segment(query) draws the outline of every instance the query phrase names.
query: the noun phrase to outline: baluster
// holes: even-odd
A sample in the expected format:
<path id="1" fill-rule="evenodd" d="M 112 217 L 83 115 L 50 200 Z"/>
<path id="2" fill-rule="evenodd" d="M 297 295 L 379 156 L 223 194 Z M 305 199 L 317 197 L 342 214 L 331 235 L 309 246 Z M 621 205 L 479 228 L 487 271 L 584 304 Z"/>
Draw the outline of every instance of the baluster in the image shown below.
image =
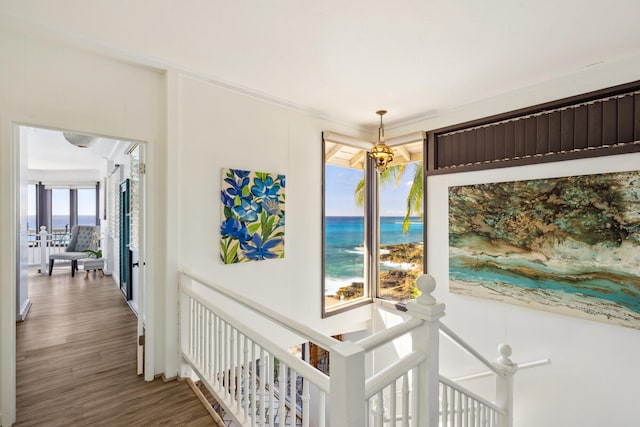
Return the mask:
<path id="1" fill-rule="evenodd" d="M 309 412 L 310 395 L 309 386 L 309 381 L 303 378 L 302 379 L 303 390 L 302 393 L 302 411 L 303 427 L 309 427 L 309 423 L 310 419 Z"/>
<path id="2" fill-rule="evenodd" d="M 449 420 L 449 426 L 454 427 L 456 424 L 456 412 L 457 408 L 456 403 L 456 396 L 458 393 L 455 388 L 451 387 L 449 389 L 451 396 L 449 396 L 449 407 L 452 409 L 448 412 L 451 417 Z"/>
<path id="3" fill-rule="evenodd" d="M 218 366 L 217 370 L 218 386 L 219 390 L 223 390 L 224 370 L 223 348 L 223 343 L 224 335 L 223 337 L 224 320 L 219 317 L 218 320 L 218 341 L 217 352 Z"/>
<path id="4" fill-rule="evenodd" d="M 201 311 L 201 305 L 198 301 L 196 307 L 195 330 L 195 342 L 196 340 L 194 359 L 195 364 L 199 366 L 200 362 L 200 333 Z"/>
<path id="5" fill-rule="evenodd" d="M 235 390 L 236 385 L 235 376 L 235 367 L 234 363 L 235 357 L 235 335 L 236 329 L 231 325 L 229 325 L 230 330 L 229 343 L 229 355 L 230 363 L 228 369 L 229 374 L 228 383 L 227 389 L 229 390 L 229 395 L 232 405 L 235 395 Z"/>
<path id="6" fill-rule="evenodd" d="M 487 407 L 486 405 L 482 405 L 482 423 L 483 427 L 484 427 L 488 426 L 487 415 Z"/>
<path id="7" fill-rule="evenodd" d="M 199 314 L 198 337 L 198 347 L 199 345 L 198 354 L 198 368 L 202 370 L 203 362 L 204 344 L 203 340 L 204 336 L 204 305 L 200 304 Z"/>
<path id="8" fill-rule="evenodd" d="M 443 383 L 441 384 L 442 388 L 442 390 L 441 397 L 442 395 L 441 408 L 442 406 L 441 415 L 441 423 L 444 427 L 448 425 L 448 416 L 449 418 L 448 411 L 449 407 L 448 398 L 449 386 Z"/>
<path id="9" fill-rule="evenodd" d="M 223 394 L 229 397 L 229 372 L 228 374 L 229 366 L 229 324 L 224 320 L 223 329 L 223 355 L 224 359 L 223 366 L 223 388 L 224 386 Z"/>
<path id="10" fill-rule="evenodd" d="M 470 421 L 470 425 L 473 427 L 477 427 L 476 420 L 476 415 L 477 405 L 475 400 L 472 400 L 471 405 Z"/>
<path id="11" fill-rule="evenodd" d="M 285 427 L 286 415 L 286 380 L 285 376 L 287 367 L 281 360 L 279 366 L 279 397 L 278 401 L 279 427 Z"/>
<path id="12" fill-rule="evenodd" d="M 257 412 L 258 408 L 257 395 L 257 365 L 258 361 L 257 350 L 257 346 L 255 342 L 252 342 L 252 356 L 251 363 L 252 367 L 251 384 L 251 400 L 252 408 L 251 412 L 252 422 L 252 427 L 255 427 L 257 423 Z"/>
<path id="13" fill-rule="evenodd" d="M 294 425 L 296 424 L 297 410 L 297 373 L 292 367 L 290 370 L 290 405 L 291 409 L 290 422 Z"/>
<path id="14" fill-rule="evenodd" d="M 397 397 L 396 384 L 398 380 L 394 380 L 390 385 L 389 415 L 390 423 L 391 426 L 395 427 L 396 421 L 396 406 L 397 402 L 396 401 Z"/>
<path id="15" fill-rule="evenodd" d="M 469 409 L 469 400 L 470 400 L 469 396 L 465 395 L 464 406 L 464 427 L 468 427 L 470 425 L 470 421 L 469 416 L 470 418 Z"/>
<path id="16" fill-rule="evenodd" d="M 266 366 L 265 362 L 266 356 L 266 352 L 262 347 L 260 352 L 259 367 L 260 365 L 259 373 L 260 375 L 258 395 L 259 403 L 259 426 L 264 427 L 265 423 L 265 395 L 266 373 Z"/>
<path id="17" fill-rule="evenodd" d="M 326 425 L 326 395 L 324 391 L 320 390 L 319 393 L 319 406 L 318 411 L 319 409 L 318 420 L 318 426 L 321 427 L 325 427 Z"/>
<path id="18" fill-rule="evenodd" d="M 187 296 L 189 303 L 189 324 L 188 322 L 189 328 L 189 343 L 188 348 L 189 356 L 190 360 L 193 360 L 194 350 L 194 317 L 195 303 L 193 299 L 189 296 Z"/>
<path id="19" fill-rule="evenodd" d="M 216 315 L 214 315 L 213 324 L 213 335 L 214 333 L 213 342 L 213 371 L 212 376 L 213 380 L 212 384 L 216 386 L 219 375 L 219 359 L 218 355 L 219 343 L 219 317 Z"/>
<path id="20" fill-rule="evenodd" d="M 403 377 L 402 394 L 402 427 L 409 427 L 409 396 L 408 373 L 404 373 L 402 379 Z"/>
<path id="21" fill-rule="evenodd" d="M 250 364 L 249 357 L 249 339 L 245 334 L 244 338 L 243 359 L 244 360 L 243 367 L 243 383 L 242 390 L 243 400 L 244 416 L 245 422 L 249 415 L 249 395 L 250 391 L 249 380 L 249 368 Z"/>
<path id="22" fill-rule="evenodd" d="M 374 412 L 374 427 L 383 427 L 384 419 L 384 400 L 383 391 L 379 391 L 376 396 L 376 404 Z"/>
<path id="23" fill-rule="evenodd" d="M 465 413 L 463 407 L 463 403 L 465 397 L 467 397 L 460 392 L 458 392 L 457 403 L 458 412 L 457 417 L 457 427 L 462 427 L 463 420 L 465 416 Z"/>
<path id="24" fill-rule="evenodd" d="M 243 368 L 242 363 L 242 336 L 243 336 L 239 330 L 236 330 L 237 336 L 236 366 L 235 378 L 234 379 L 236 387 L 236 411 L 239 415 L 240 412 L 242 395 L 242 372 Z"/>
<path id="25" fill-rule="evenodd" d="M 424 417 L 420 417 L 420 406 L 418 401 L 420 393 L 419 386 L 420 388 L 420 378 L 419 371 L 418 367 L 411 369 L 412 380 L 411 395 L 411 419 L 413 420 L 412 425 L 416 427 L 420 427 L 420 423 L 421 424 L 425 422 Z"/>
<path id="26" fill-rule="evenodd" d="M 213 359 L 214 343 L 213 338 L 214 340 L 213 320 L 214 316 L 213 312 L 209 312 L 208 327 L 208 346 L 207 344 L 208 352 L 208 374 L 207 378 L 209 379 L 210 384 L 212 384 L 213 372 Z"/>
<path id="27" fill-rule="evenodd" d="M 270 357 L 270 362 L 271 366 L 269 370 L 269 395 L 270 401 L 269 408 L 270 414 L 269 418 L 271 422 L 270 426 L 271 425 L 275 427 L 276 422 L 275 417 L 276 413 L 275 412 L 275 374 L 276 359 L 272 354 Z"/>

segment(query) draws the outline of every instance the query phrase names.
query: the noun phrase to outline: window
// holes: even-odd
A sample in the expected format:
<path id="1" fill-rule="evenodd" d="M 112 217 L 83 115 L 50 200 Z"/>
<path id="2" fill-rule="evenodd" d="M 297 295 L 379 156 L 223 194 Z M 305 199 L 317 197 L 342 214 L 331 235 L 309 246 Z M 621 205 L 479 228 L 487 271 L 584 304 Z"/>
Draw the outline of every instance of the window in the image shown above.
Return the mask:
<path id="1" fill-rule="evenodd" d="M 326 158 L 324 168 L 324 261 L 324 285 L 323 302 L 325 311 L 340 306 L 367 299 L 369 295 L 366 278 L 367 274 L 365 262 L 365 221 L 363 201 L 365 196 L 363 188 L 357 188 L 363 182 L 365 174 L 364 163 L 362 154 L 359 162 L 350 160 L 357 156 L 357 149 L 339 144 L 326 142 L 325 147 Z"/>
<path id="2" fill-rule="evenodd" d="M 53 188 L 51 193 L 52 207 L 51 215 L 52 213 L 52 232 L 56 233 L 65 232 L 65 233 L 70 231 L 71 222 L 70 213 L 70 190 L 61 188 Z"/>
<path id="3" fill-rule="evenodd" d="M 388 140 L 387 144 L 393 148 L 395 156 L 391 166 L 383 173 L 376 172 L 367 155 L 367 151 L 371 144 L 346 137 L 347 141 L 343 143 L 337 135 L 330 133 L 323 138 L 324 161 L 323 192 L 323 317 L 375 299 L 389 300 L 397 304 L 416 297 L 415 280 L 424 270 L 424 229 L 423 225 L 424 183 L 423 155 L 425 142 L 423 132 L 408 136 Z"/>
<path id="4" fill-rule="evenodd" d="M 27 189 L 27 222 L 28 234 L 34 234 L 38 232 L 37 225 L 37 184 L 28 184 Z"/>
<path id="5" fill-rule="evenodd" d="M 77 225 L 95 225 L 99 222 L 96 221 L 96 188 L 82 188 L 77 190 L 77 200 L 78 212 Z"/>
<path id="6" fill-rule="evenodd" d="M 380 214 L 379 225 L 380 229 L 379 274 L 377 297 L 400 302 L 415 298 L 415 280 L 423 271 L 423 194 L 423 163 L 420 161 L 391 166 L 380 177 Z"/>

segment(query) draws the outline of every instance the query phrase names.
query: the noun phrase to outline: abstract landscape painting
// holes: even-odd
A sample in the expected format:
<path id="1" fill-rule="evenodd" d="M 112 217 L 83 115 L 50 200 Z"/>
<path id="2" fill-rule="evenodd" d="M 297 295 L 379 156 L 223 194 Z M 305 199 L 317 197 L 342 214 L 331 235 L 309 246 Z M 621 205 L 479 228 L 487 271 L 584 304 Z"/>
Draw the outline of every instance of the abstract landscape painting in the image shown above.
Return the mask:
<path id="1" fill-rule="evenodd" d="M 223 263 L 228 264 L 238 263 L 275 258 L 284 258 L 285 202 L 285 175 L 249 171 L 237 169 L 222 169 L 221 200 L 222 202 L 220 256 Z"/>
<path id="2" fill-rule="evenodd" d="M 450 187 L 449 192 L 449 271 L 451 292 L 493 299 L 640 329 L 640 172 L 616 173 Z"/>

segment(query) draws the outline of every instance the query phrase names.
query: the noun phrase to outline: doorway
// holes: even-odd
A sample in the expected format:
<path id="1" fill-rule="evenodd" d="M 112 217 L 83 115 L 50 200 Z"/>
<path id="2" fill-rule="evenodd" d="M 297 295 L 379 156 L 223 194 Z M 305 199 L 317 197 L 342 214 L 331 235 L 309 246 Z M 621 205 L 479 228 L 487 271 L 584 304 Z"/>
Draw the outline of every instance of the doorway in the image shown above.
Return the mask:
<path id="1" fill-rule="evenodd" d="M 16 313 L 28 322 L 29 288 L 29 274 L 45 275 L 46 270 L 38 267 L 48 259 L 48 252 L 54 249 L 63 250 L 68 243 L 74 225 L 96 225 L 100 227 L 99 247 L 104 257 L 104 273 L 113 279 L 114 286 L 121 288 L 129 306 L 137 316 L 138 344 L 137 353 L 139 358 L 144 357 L 144 314 L 145 276 L 144 272 L 145 242 L 144 224 L 145 186 L 143 165 L 145 143 L 108 138 L 25 125 L 14 125 L 16 154 L 15 186 L 17 195 L 15 220 L 17 233 L 15 238 L 16 258 Z M 123 260 L 120 252 L 121 242 L 127 247 L 129 258 Z M 123 197 L 117 190 L 122 182 L 127 182 L 127 193 Z M 58 270 L 59 276 L 68 274 L 68 266 L 61 266 Z M 142 374 L 143 360 L 137 360 L 138 374 Z M 128 273 L 123 274 L 118 267 L 129 265 Z M 132 252 L 137 259 L 136 268 L 132 270 Z M 122 219 L 126 220 L 126 228 L 123 233 L 121 226 Z M 122 215 L 121 207 L 127 210 Z"/>

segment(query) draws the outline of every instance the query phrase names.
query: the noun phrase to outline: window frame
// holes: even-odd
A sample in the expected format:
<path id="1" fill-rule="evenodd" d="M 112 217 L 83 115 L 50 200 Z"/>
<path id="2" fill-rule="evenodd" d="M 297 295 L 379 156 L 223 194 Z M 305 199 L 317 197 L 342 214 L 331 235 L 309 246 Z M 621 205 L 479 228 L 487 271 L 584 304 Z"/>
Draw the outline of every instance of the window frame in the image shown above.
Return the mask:
<path id="1" fill-rule="evenodd" d="M 322 195 L 321 226 L 321 317 L 325 318 L 369 304 L 373 303 L 373 298 L 370 278 L 373 273 L 371 259 L 372 256 L 371 251 L 372 244 L 371 239 L 367 237 L 371 234 L 369 230 L 372 228 L 371 219 L 367 214 L 367 206 L 371 197 L 370 190 L 366 184 L 369 174 L 371 174 L 372 166 L 371 160 L 366 156 L 364 172 L 365 186 L 364 235 L 364 239 L 363 243 L 364 249 L 364 291 L 365 295 L 351 300 L 339 303 L 328 308 L 325 303 L 325 277 L 326 273 L 325 260 L 325 253 L 326 249 L 325 240 L 326 218 L 326 169 L 325 152 L 326 140 L 323 136 L 322 143 L 322 169 L 321 191 Z"/>
<path id="2" fill-rule="evenodd" d="M 365 157 L 365 171 L 364 244 L 365 249 L 364 262 L 365 296 L 329 307 L 325 306 L 325 278 L 326 268 L 325 264 L 326 196 L 326 166 L 325 151 L 327 141 L 355 147 L 362 149 L 360 141 L 355 138 L 347 137 L 331 132 L 323 132 L 322 144 L 322 156 L 321 195 L 322 199 L 321 224 L 321 317 L 325 318 L 373 303 L 391 309 L 406 311 L 406 303 L 383 298 L 378 295 L 380 283 L 380 191 L 379 177 L 373 162 L 369 157 L 367 150 Z M 422 147 L 423 191 L 423 249 L 422 272 L 427 273 L 427 175 L 426 171 L 427 163 L 427 137 L 426 132 L 420 132 L 388 139 L 386 144 L 392 147 L 402 146 L 413 142 L 420 142 Z M 330 138 L 336 135 L 354 141 L 353 145 L 348 141 L 342 142 Z"/>

